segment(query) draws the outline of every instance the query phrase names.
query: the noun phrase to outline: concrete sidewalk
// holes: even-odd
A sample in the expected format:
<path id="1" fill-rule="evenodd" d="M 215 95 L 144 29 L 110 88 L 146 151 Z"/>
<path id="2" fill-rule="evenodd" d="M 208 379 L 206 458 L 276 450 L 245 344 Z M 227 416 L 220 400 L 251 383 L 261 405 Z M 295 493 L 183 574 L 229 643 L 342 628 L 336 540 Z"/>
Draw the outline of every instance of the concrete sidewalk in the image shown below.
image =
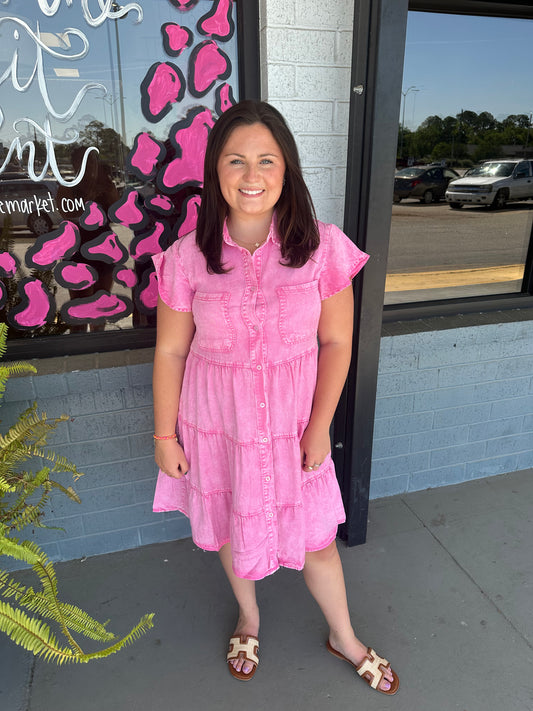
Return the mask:
<path id="1" fill-rule="evenodd" d="M 231 678 L 224 663 L 227 640 L 235 620 L 234 603 L 216 555 L 199 551 L 187 540 L 56 565 L 63 599 L 76 602 L 102 620 L 111 619 L 110 628 L 118 634 L 126 632 L 145 612 L 156 612 L 155 628 L 138 642 L 108 659 L 62 669 L 37 660 L 0 637 L 0 710 L 13 711 L 165 711 L 176 708 L 197 711 L 248 709 L 283 711 L 346 709 L 413 711 L 531 711 L 533 707 L 533 554 L 533 470 L 371 502 L 367 545 L 349 549 L 340 543 L 354 622 L 359 637 L 389 658 L 400 677 L 400 691 L 394 698 L 371 691 L 348 665 L 328 654 L 324 646 L 327 630 L 317 606 L 307 592 L 301 574 L 284 569 L 258 584 L 262 615 L 260 667 L 252 683 L 243 684 Z"/>

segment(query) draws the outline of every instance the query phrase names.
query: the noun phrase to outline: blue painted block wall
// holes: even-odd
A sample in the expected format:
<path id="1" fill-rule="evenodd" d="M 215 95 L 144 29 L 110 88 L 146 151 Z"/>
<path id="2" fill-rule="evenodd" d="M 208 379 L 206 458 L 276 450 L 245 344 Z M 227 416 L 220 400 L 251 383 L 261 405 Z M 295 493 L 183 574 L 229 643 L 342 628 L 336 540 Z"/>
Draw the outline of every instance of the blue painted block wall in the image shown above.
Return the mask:
<path id="1" fill-rule="evenodd" d="M 153 513 L 151 506 L 157 472 L 153 457 L 153 430 L 151 382 L 152 367 L 149 363 L 120 367 L 9 379 L 1 410 L 2 431 L 15 420 L 20 412 L 34 401 L 50 417 L 68 413 L 70 420 L 60 424 L 49 440 L 52 450 L 72 460 L 85 475 L 74 483 L 70 474 L 61 473 L 54 476 L 64 485 L 72 485 L 82 499 L 81 505 L 73 502 L 59 492 L 53 493 L 47 524 L 64 530 L 36 528 L 33 532 L 25 530 L 20 537 L 36 540 L 53 560 L 67 560 L 132 548 L 151 543 L 187 537 L 191 534 L 188 520 L 180 513 Z M 14 560 L 11 567 L 21 567 Z M 3 558 L 2 567 L 9 567 Z"/>
<path id="2" fill-rule="evenodd" d="M 533 467 L 533 322 L 506 323 L 383 337 L 380 356 L 371 485 L 372 498 L 450 484 Z M 181 513 L 154 513 L 150 510 L 157 470 L 153 461 L 151 363 L 130 365 L 10 379 L 0 414 L 3 428 L 16 419 L 17 414 L 35 400 L 49 416 L 67 413 L 71 419 L 61 425 L 50 440 L 55 450 L 73 460 L 86 474 L 74 485 L 82 499 L 81 506 L 55 493 L 47 523 L 65 530 L 37 529 L 26 534 L 38 542 L 54 560 L 66 560 L 137 547 L 146 544 L 190 536 L 189 522 Z M 59 474 L 62 484 L 73 483 L 68 475 Z"/>
<path id="3" fill-rule="evenodd" d="M 527 321 L 505 323 L 384 337 L 381 343 L 374 435 L 371 486 L 371 497 L 375 498 L 462 482 L 477 478 L 527 469 L 533 466 L 533 322 Z"/>

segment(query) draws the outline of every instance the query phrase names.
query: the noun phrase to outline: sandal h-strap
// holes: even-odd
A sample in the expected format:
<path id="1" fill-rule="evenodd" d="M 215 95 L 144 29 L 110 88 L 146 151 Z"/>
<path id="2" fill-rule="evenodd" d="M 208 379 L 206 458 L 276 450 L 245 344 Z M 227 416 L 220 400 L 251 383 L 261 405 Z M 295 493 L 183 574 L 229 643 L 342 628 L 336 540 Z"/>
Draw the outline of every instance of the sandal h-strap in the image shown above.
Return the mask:
<path id="1" fill-rule="evenodd" d="M 331 645 L 328 639 L 326 646 L 330 653 L 351 664 L 355 669 L 358 675 L 373 689 L 381 693 L 388 695 L 393 695 L 398 691 L 399 685 L 399 678 L 395 672 L 390 668 L 390 663 L 385 659 L 379 656 L 372 648 L 368 647 L 366 656 L 357 666 L 341 653 L 334 649 Z M 385 670 L 390 670 L 393 676 L 390 689 L 386 690 L 379 687 L 384 677 Z"/>
<path id="2" fill-rule="evenodd" d="M 258 655 L 259 641 L 256 636 L 248 635 L 238 635 L 230 638 L 227 656 L 228 668 L 233 677 L 239 680 L 246 681 L 250 680 L 254 675 L 257 669 L 259 661 Z M 230 661 L 235 659 L 241 659 L 253 665 L 252 669 L 248 674 L 242 671 L 237 671 Z"/>

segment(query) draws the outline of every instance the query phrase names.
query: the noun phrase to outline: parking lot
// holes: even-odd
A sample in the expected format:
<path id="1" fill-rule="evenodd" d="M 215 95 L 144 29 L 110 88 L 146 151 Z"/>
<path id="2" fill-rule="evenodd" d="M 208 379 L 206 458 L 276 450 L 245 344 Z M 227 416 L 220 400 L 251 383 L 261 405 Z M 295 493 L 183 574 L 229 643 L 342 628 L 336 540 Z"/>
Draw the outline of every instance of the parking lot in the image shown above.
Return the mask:
<path id="1" fill-rule="evenodd" d="M 406 200 L 399 204 L 393 205 L 389 254 L 386 304 L 404 301 L 457 297 L 519 290 L 532 229 L 533 202 L 512 203 L 502 210 L 493 211 L 483 207 L 466 207 L 460 210 L 453 210 L 444 202 L 425 205 L 416 200 Z"/>

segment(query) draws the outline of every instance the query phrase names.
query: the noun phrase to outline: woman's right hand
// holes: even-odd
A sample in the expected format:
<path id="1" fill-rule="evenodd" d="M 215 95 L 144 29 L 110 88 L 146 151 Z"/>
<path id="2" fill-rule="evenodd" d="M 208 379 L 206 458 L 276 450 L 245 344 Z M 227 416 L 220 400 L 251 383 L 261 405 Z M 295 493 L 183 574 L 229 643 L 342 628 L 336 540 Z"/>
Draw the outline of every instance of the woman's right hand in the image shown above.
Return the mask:
<path id="1" fill-rule="evenodd" d="M 176 439 L 168 440 L 155 440 L 155 461 L 161 471 L 174 478 L 179 479 L 188 474 L 189 465 L 184 453 L 183 449 Z"/>

